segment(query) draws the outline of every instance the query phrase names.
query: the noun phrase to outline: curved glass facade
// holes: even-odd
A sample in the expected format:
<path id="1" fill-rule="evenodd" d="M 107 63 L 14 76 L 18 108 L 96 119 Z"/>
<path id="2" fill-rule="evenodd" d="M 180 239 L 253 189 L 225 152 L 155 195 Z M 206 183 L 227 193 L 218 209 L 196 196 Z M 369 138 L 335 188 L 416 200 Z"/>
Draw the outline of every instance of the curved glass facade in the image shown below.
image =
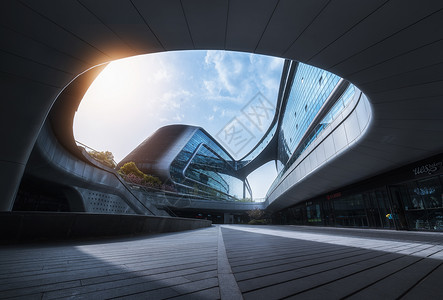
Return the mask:
<path id="1" fill-rule="evenodd" d="M 273 127 L 268 132 L 262 140 L 256 145 L 254 149 L 243 158 L 237 162 L 237 169 L 239 169 L 245 166 L 250 162 L 256 158 L 268 145 L 274 136 L 276 132 L 277 128 L 277 123 L 275 123 Z"/>
<path id="2" fill-rule="evenodd" d="M 203 131 L 198 129 L 176 157 L 171 164 L 170 170 L 171 178 L 176 184 L 179 191 L 186 194 L 190 193 L 204 197 L 211 197 L 212 200 L 235 200 L 244 198 L 246 196 L 251 198 L 251 192 L 248 183 L 236 177 L 235 166 L 235 162 L 223 148 L 213 141 L 211 137 Z"/>
<path id="3" fill-rule="evenodd" d="M 339 98 L 328 112 L 324 118 L 314 127 L 296 147 L 295 151 L 286 163 L 282 169 L 282 172 L 286 171 L 297 159 L 304 151 L 317 137 L 325 128 L 331 124 L 349 103 L 353 96 L 355 91 L 355 87 L 351 84 Z"/>
<path id="4" fill-rule="evenodd" d="M 317 115 L 340 81 L 340 77 L 331 73 L 315 67 L 303 64 L 299 64 L 294 76 L 286 106 L 282 108 L 283 114 L 278 132 L 278 153 L 277 161 L 278 175 L 269 189 L 268 194 L 273 190 L 286 170 L 290 168 L 291 166 L 304 151 L 330 123 L 337 118 L 337 117 L 350 102 L 355 92 L 355 87 L 350 83 L 325 115 L 313 128 L 312 123 Z M 310 132 L 306 132 L 309 128 Z"/>
<path id="5" fill-rule="evenodd" d="M 299 63 L 297 68 L 283 115 L 281 118 L 281 124 L 279 129 L 278 154 L 278 159 L 282 164 L 287 164 L 297 147 L 302 137 L 305 135 L 306 131 L 324 103 L 338 83 L 341 78 L 331 73 L 315 67 Z"/>
<path id="6" fill-rule="evenodd" d="M 237 171 L 246 166 L 255 159 L 268 147 L 277 147 L 272 151 L 266 151 L 268 156 L 271 152 L 276 162 L 278 175 L 268 192 L 268 196 L 282 176 L 305 150 L 331 122 L 335 120 L 349 103 L 355 92 L 355 86 L 342 80 L 339 76 L 313 66 L 300 63 L 287 61 L 283 71 L 276 114 L 270 128 L 262 139 L 249 154 L 235 163 Z M 270 157 L 266 157 L 263 161 L 267 161 Z"/>

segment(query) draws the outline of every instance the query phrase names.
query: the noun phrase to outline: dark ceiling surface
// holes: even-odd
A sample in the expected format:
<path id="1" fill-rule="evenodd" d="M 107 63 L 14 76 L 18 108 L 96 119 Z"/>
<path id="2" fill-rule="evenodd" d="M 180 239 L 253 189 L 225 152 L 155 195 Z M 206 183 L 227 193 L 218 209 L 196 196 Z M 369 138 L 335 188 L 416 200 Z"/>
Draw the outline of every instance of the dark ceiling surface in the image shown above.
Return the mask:
<path id="1" fill-rule="evenodd" d="M 10 206 L 31 150 L 41 127 L 57 95 L 75 76 L 96 65 L 125 57 L 147 53 L 188 49 L 223 49 L 259 53 L 293 59 L 317 66 L 337 74 L 352 82 L 367 95 L 372 105 L 373 119 L 370 130 L 353 150 L 363 160 L 372 160 L 380 172 L 441 152 L 443 148 L 443 118 L 441 113 L 443 106 L 443 0 L 376 0 L 366 1 L 344 0 L 307 0 L 303 1 L 281 0 L 241 0 L 183 0 L 157 1 L 135 0 L 40 0 L 0 1 L 1 61 L 0 73 L 2 92 L 0 108 L 0 136 L 2 143 L 0 150 L 0 210 L 7 210 Z M 351 175 L 356 178 L 370 175 L 363 173 Z"/>

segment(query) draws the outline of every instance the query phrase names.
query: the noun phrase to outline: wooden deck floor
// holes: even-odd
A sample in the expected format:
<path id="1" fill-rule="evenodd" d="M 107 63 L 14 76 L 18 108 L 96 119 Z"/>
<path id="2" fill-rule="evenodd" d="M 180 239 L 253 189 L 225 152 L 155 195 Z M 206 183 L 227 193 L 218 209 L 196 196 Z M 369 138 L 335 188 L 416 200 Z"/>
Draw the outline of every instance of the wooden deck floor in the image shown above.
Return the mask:
<path id="1" fill-rule="evenodd" d="M 41 299 L 79 298 L 88 299 L 132 298 L 137 299 L 286 299 L 398 299 L 441 299 L 443 292 L 441 281 L 443 274 L 443 233 L 421 233 L 285 226 L 246 226 L 226 225 L 184 232 L 133 238 L 81 242 L 77 241 L 70 242 L 4 246 L 0 247 L 0 298 Z"/>

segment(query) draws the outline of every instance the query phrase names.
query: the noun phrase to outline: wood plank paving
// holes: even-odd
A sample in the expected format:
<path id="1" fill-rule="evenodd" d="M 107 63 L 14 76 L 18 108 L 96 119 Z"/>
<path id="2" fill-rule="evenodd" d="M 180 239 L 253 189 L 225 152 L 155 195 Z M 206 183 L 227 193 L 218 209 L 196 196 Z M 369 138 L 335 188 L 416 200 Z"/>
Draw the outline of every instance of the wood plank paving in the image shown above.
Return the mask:
<path id="1" fill-rule="evenodd" d="M 222 230 L 230 264 L 244 299 L 365 299 L 440 299 L 443 295 L 443 285 L 436 283 L 443 274 L 443 269 L 441 256 L 443 249 L 443 233 L 420 233 L 367 230 L 358 230 L 285 226 L 224 226 Z"/>
<path id="2" fill-rule="evenodd" d="M 425 233 L 286 226 L 256 226 L 225 225 L 191 231 L 138 237 L 88 241 L 79 241 L 1 246 L 0 251 L 0 299 L 112 299 L 116 298 L 133 299 L 397 299 L 440 299 L 443 294 L 443 286 L 440 282 L 443 275 L 443 233 Z"/>

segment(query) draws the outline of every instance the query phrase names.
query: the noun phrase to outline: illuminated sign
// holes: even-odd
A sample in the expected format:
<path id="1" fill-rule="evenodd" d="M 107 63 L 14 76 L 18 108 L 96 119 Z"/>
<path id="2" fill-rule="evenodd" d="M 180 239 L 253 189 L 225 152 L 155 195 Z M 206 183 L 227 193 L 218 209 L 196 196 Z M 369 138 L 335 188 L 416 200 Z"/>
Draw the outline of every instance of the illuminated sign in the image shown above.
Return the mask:
<path id="1" fill-rule="evenodd" d="M 416 176 L 422 174 L 428 174 L 430 175 L 438 171 L 443 164 L 442 162 L 436 162 L 432 163 L 420 166 L 413 169 L 412 171 Z"/>
<path id="2" fill-rule="evenodd" d="M 342 196 L 342 193 L 341 192 L 337 192 L 337 193 L 326 195 L 326 199 L 329 200 L 337 198 Z"/>

